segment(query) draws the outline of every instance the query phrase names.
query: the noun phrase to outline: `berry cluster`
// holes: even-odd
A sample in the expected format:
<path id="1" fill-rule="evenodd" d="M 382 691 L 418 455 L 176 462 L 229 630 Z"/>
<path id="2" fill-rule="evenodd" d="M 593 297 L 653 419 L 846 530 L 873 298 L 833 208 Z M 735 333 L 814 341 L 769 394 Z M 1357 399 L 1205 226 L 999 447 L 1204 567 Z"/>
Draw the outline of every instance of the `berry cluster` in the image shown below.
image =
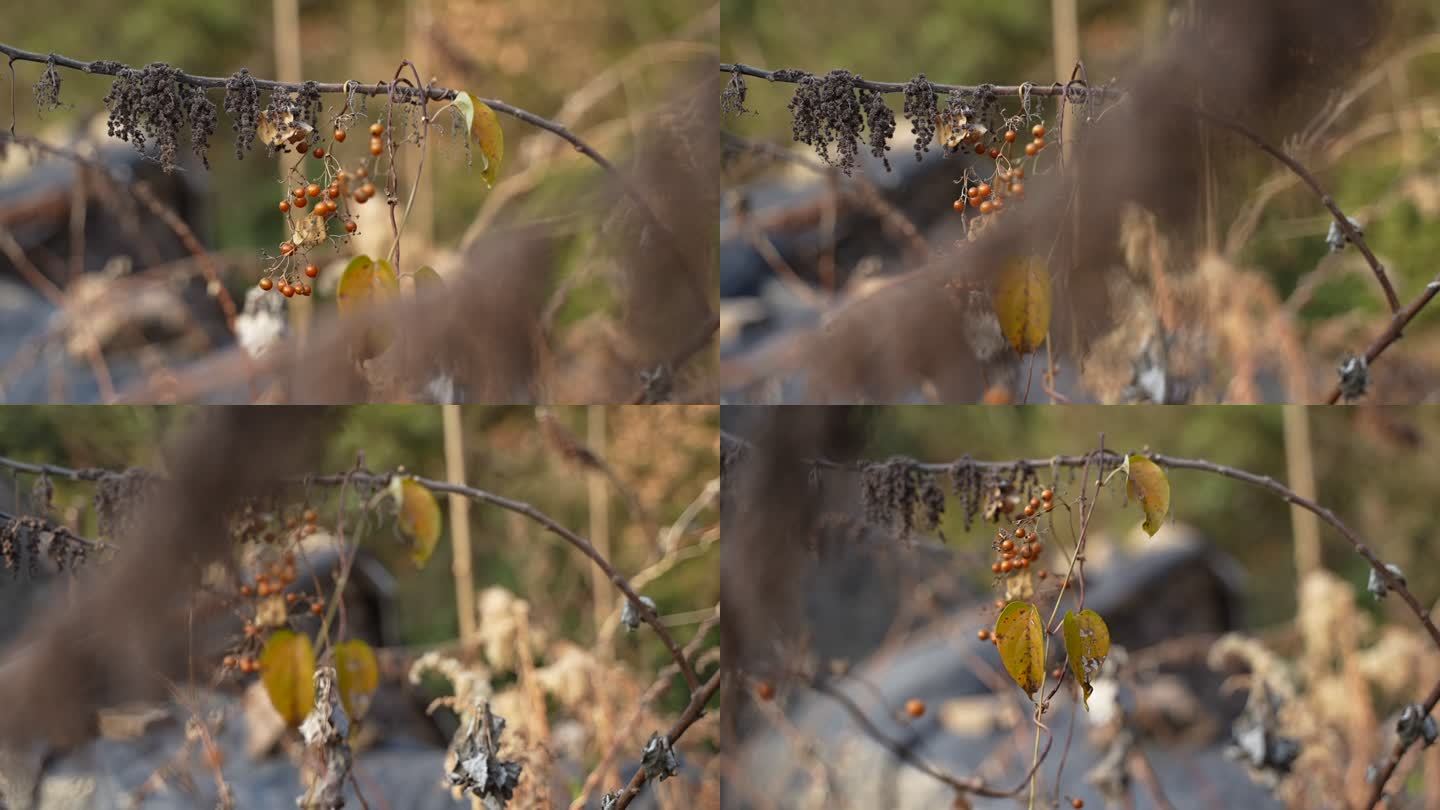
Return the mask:
<path id="1" fill-rule="evenodd" d="M 1029 568 L 1043 553 L 1038 516 L 1053 509 L 1053 491 L 1047 488 L 1041 492 L 1039 497 L 1030 498 L 1012 531 L 1008 531 L 1003 527 L 997 530 L 997 534 L 993 547 L 998 557 L 990 568 L 994 574 L 1004 577 L 1019 573 Z M 1046 576 L 1046 571 L 1040 570 L 1037 575 L 1043 580 Z"/>
<path id="2" fill-rule="evenodd" d="M 318 531 L 318 515 L 314 509 L 308 508 L 284 516 L 259 510 L 253 505 L 248 505 L 229 523 L 232 536 L 241 542 L 260 542 L 269 547 L 256 556 L 251 580 L 238 583 L 235 591 L 239 601 L 239 610 L 245 621 L 241 636 L 222 659 L 222 669 L 243 674 L 257 674 L 261 668 L 258 656 L 270 632 L 289 626 L 292 616 L 322 616 L 325 611 L 325 600 L 319 595 L 291 589 L 298 579 L 295 548 L 305 538 Z"/>
<path id="3" fill-rule="evenodd" d="M 344 240 L 358 233 L 358 219 L 352 206 L 364 205 L 379 192 L 370 178 L 370 167 L 384 151 L 385 126 L 377 122 L 370 125 L 370 158 L 351 171 L 345 169 L 331 150 L 347 138 L 343 123 L 351 116 L 338 116 L 329 150 L 303 136 L 292 145 L 301 158 L 291 169 L 287 182 L 293 182 L 288 194 L 276 205 L 293 236 L 278 245 L 279 256 L 267 257 L 271 263 L 257 285 L 264 291 L 275 290 L 287 298 L 313 295 L 312 280 L 319 276 L 319 266 L 309 258 L 310 250 L 331 240 Z M 307 157 L 320 162 L 318 173 L 313 178 L 300 170 Z M 340 226 L 333 233 L 330 228 L 332 222 Z M 280 134 L 278 138 L 283 142 L 291 136 Z"/>
<path id="4" fill-rule="evenodd" d="M 962 182 L 965 186 L 964 193 L 951 204 L 955 211 L 962 212 L 969 208 L 981 215 L 988 215 L 1005 210 L 1008 200 L 1017 200 L 1024 197 L 1025 158 L 1033 159 L 1047 146 L 1045 124 L 1037 123 L 1031 129 L 1032 140 L 1023 147 L 1024 158 L 1011 154 L 1020 138 L 1017 129 L 1008 126 L 996 135 L 981 126 L 965 127 L 961 124 L 961 131 L 952 130 L 951 142 L 946 145 L 953 151 L 969 148 L 977 155 L 987 157 L 995 163 L 987 178 L 983 172 L 972 176 L 968 169 Z"/>

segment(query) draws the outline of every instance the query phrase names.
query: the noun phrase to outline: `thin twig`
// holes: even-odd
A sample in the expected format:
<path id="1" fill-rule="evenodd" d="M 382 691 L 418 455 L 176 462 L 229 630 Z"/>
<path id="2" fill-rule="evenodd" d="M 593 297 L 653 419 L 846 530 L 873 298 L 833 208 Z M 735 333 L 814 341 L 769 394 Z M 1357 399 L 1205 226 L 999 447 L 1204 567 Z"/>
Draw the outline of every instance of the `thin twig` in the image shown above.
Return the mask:
<path id="1" fill-rule="evenodd" d="M 1428 283 L 1419 296 L 1406 307 L 1393 315 L 1389 324 L 1384 331 L 1373 340 L 1364 355 L 1368 366 L 1401 337 L 1404 329 L 1429 303 L 1440 291 L 1440 275 L 1434 280 Z M 1341 388 L 1337 383 L 1326 397 L 1326 404 L 1335 404 L 1341 396 Z"/>
<path id="2" fill-rule="evenodd" d="M 1093 88 L 1078 79 L 1069 83 L 1056 82 L 1049 85 L 1026 83 L 1018 85 L 960 85 L 930 82 L 930 87 L 937 93 L 954 93 L 967 94 L 985 93 L 997 96 L 1059 96 L 1083 103 L 1093 94 L 1100 99 L 1114 91 L 1102 86 Z M 795 69 L 767 70 L 743 64 L 720 63 L 719 68 L 722 73 L 738 73 L 775 82 L 798 83 L 801 78 L 811 75 L 807 72 Z M 882 82 L 853 78 L 851 82 L 853 86 L 883 93 L 900 93 L 906 90 L 908 83 Z"/>

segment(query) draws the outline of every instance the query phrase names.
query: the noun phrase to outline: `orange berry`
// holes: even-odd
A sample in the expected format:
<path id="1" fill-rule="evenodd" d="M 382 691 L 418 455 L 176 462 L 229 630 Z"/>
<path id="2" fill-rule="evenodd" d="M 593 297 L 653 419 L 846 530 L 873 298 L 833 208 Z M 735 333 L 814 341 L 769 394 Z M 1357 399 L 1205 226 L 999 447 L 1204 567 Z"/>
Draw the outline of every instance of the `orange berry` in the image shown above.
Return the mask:
<path id="1" fill-rule="evenodd" d="M 1039 579 L 1043 580 L 1048 578 L 1048 571 L 1042 569 L 1038 571 L 1037 576 Z"/>
<path id="2" fill-rule="evenodd" d="M 318 617 L 324 613 L 325 608 L 323 600 L 317 599 L 310 604 L 310 612 Z"/>
<path id="3" fill-rule="evenodd" d="M 1023 183 L 1017 182 L 1011 182 L 1009 189 L 1010 193 L 1015 196 L 1023 196 L 1024 192 L 1024 187 Z"/>
<path id="4" fill-rule="evenodd" d="M 370 126 L 369 131 L 372 136 L 377 138 L 383 134 L 384 130 L 384 126 L 380 122 L 375 122 Z"/>
<path id="5" fill-rule="evenodd" d="M 319 270 L 318 266 L 312 263 L 306 266 L 304 271 L 306 276 L 310 278 L 315 278 L 318 276 Z"/>
<path id="6" fill-rule="evenodd" d="M 295 287 L 288 284 L 283 284 L 280 290 L 283 295 L 288 298 L 293 297 L 296 291 Z M 268 595 L 268 593 L 263 593 L 260 595 Z"/>
<path id="7" fill-rule="evenodd" d="M 1014 143 L 1017 138 L 1017 133 L 1013 130 L 1007 130 L 1004 134 L 1004 140 L 1008 143 Z"/>
<path id="8" fill-rule="evenodd" d="M 232 655 L 226 655 L 223 659 L 222 664 L 224 668 L 229 669 L 236 667 L 237 659 Z"/>
<path id="9" fill-rule="evenodd" d="M 1014 567 L 1017 569 L 1023 569 L 1028 567 L 1030 562 L 1028 558 L 1022 557 L 1014 562 Z"/>
<path id="10" fill-rule="evenodd" d="M 1032 506 L 1026 506 L 1023 512 L 1025 517 L 1032 517 L 1036 513 L 1036 509 Z"/>
<path id="11" fill-rule="evenodd" d="M 317 159 L 322 159 L 326 153 L 323 147 L 318 146 L 312 151 L 313 156 Z"/>
<path id="12" fill-rule="evenodd" d="M 1042 138 L 1038 138 L 1032 143 L 1037 152 L 1044 149 L 1046 145 L 1046 141 Z"/>
<path id="13" fill-rule="evenodd" d="M 995 209 L 994 203 L 988 200 L 984 200 L 979 206 L 979 210 L 982 215 L 992 213 Z"/>
<path id="14" fill-rule="evenodd" d="M 367 182 L 361 187 L 361 191 L 369 198 L 374 196 L 376 192 L 376 188 L 373 183 Z"/>
<path id="15" fill-rule="evenodd" d="M 1013 178 L 1017 179 L 1024 179 L 1025 173 L 1023 167 L 1017 167 L 1012 170 L 1012 174 Z"/>
<path id="16" fill-rule="evenodd" d="M 980 629 L 977 633 L 978 640 L 982 641 L 988 641 L 990 638 L 990 631 L 987 629 Z"/>
<path id="17" fill-rule="evenodd" d="M 295 252 L 296 248 L 293 242 L 287 241 L 280 244 L 280 251 L 283 255 L 288 256 L 292 255 Z"/>
<path id="18" fill-rule="evenodd" d="M 333 133 L 333 137 L 336 142 L 341 142 L 343 143 L 346 138 L 346 134 L 344 130 L 336 128 Z"/>
<path id="19" fill-rule="evenodd" d="M 1041 139 L 1046 133 L 1046 127 L 1042 124 L 1036 124 L 1032 129 L 1032 135 L 1037 139 Z"/>
<path id="20" fill-rule="evenodd" d="M 977 143 L 974 150 L 977 155 L 984 155 L 986 152 L 986 146 L 982 143 Z"/>
<path id="21" fill-rule="evenodd" d="M 368 175 L 368 170 L 362 166 L 357 169 L 355 174 L 357 178 L 365 179 Z"/>
<path id="22" fill-rule="evenodd" d="M 1027 531 L 1022 527 L 1020 527 L 1015 530 L 1015 537 L 1018 539 L 1024 539 L 1027 535 Z"/>
<path id="23" fill-rule="evenodd" d="M 962 211 L 965 207 L 965 197 L 955 199 L 952 204 L 952 208 L 956 211 Z"/>
<path id="24" fill-rule="evenodd" d="M 996 562 L 992 564 L 992 572 L 997 574 L 1001 573 L 1001 568 L 1002 564 L 1000 562 Z"/>
<path id="25" fill-rule="evenodd" d="M 1039 498 L 1032 496 L 1029 501 L 1029 505 L 1034 508 L 1039 508 L 1041 504 Z"/>
<path id="26" fill-rule="evenodd" d="M 759 699 L 763 701 L 769 701 L 773 699 L 775 695 L 775 687 L 769 682 L 762 681 L 756 685 L 756 694 Z"/>
<path id="27" fill-rule="evenodd" d="M 291 190 L 291 196 L 298 198 L 305 196 L 305 187 L 301 186 L 297 186 Z"/>
<path id="28" fill-rule="evenodd" d="M 338 185 L 332 184 L 326 191 L 326 196 L 331 200 L 339 199 L 340 191 Z"/>
<path id="29" fill-rule="evenodd" d="M 285 596 L 285 600 L 288 605 L 294 605 L 298 600 L 298 594 L 292 593 L 287 593 Z"/>
<path id="30" fill-rule="evenodd" d="M 994 159 L 999 158 L 1000 152 L 998 148 L 991 147 L 988 151 L 987 154 L 989 158 Z"/>
<path id="31" fill-rule="evenodd" d="M 308 201 L 306 197 L 303 196 L 295 198 L 294 207 L 302 209 L 308 206 Z"/>
<path id="32" fill-rule="evenodd" d="M 1041 496 L 1042 501 L 1048 501 L 1052 500 L 1054 495 L 1053 490 L 1047 488 L 1042 491 Z"/>
<path id="33" fill-rule="evenodd" d="M 1002 210 L 1005 206 L 1004 200 L 997 195 L 992 201 L 994 210 Z"/>
<path id="34" fill-rule="evenodd" d="M 1076 810 L 1081 810 L 1084 806 L 1084 802 L 1082 798 L 1077 797 L 1072 800 L 1071 805 Z"/>
<path id="35" fill-rule="evenodd" d="M 377 138 L 371 140 L 369 149 L 372 156 L 378 156 L 382 154 L 383 150 L 383 143 Z"/>
<path id="36" fill-rule="evenodd" d="M 318 184 L 312 183 L 306 187 L 305 191 L 308 197 L 315 198 L 319 196 L 322 190 Z"/>
<path id="37" fill-rule="evenodd" d="M 279 210 L 283 213 L 285 213 L 289 211 L 291 207 L 290 203 L 286 200 L 282 200 L 278 205 Z"/>
<path id="38" fill-rule="evenodd" d="M 1025 145 L 1025 154 L 1032 157 L 1036 155 L 1039 150 L 1037 149 L 1036 145 L 1033 141 L 1032 143 Z"/>
<path id="39" fill-rule="evenodd" d="M 1008 573 L 1013 569 L 1014 563 L 1008 559 L 1002 561 L 1000 564 L 1000 574 Z"/>
<path id="40" fill-rule="evenodd" d="M 344 228 L 346 232 L 351 234 L 355 233 L 358 227 L 355 221 L 352 220 L 345 222 Z"/>
<path id="41" fill-rule="evenodd" d="M 924 702 L 916 698 L 909 699 L 905 706 L 906 713 L 912 718 L 918 718 L 924 715 L 926 707 Z"/>
<path id="42" fill-rule="evenodd" d="M 264 277 L 259 282 L 259 286 L 262 290 L 267 291 L 271 290 L 273 287 L 273 281 L 268 277 Z"/>
<path id="43" fill-rule="evenodd" d="M 982 199 L 989 198 L 993 190 L 990 184 L 982 182 L 978 187 L 978 196 Z"/>

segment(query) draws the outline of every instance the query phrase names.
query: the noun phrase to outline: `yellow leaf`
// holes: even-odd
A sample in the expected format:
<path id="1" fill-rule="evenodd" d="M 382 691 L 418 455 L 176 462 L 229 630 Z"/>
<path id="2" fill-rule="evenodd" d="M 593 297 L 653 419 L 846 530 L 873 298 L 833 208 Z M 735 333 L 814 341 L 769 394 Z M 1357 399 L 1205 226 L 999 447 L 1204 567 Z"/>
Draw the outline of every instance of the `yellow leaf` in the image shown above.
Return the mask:
<path id="1" fill-rule="evenodd" d="M 1082 687 L 1085 705 L 1088 712 L 1088 698 L 1093 690 L 1092 681 L 1097 676 L 1110 648 L 1110 637 L 1108 628 L 1102 618 L 1095 611 L 1086 609 L 1077 615 L 1067 610 L 1063 622 L 1064 641 L 1071 671 Z"/>
<path id="2" fill-rule="evenodd" d="M 1151 537 L 1158 531 L 1170 509 L 1170 487 L 1165 472 L 1151 460 L 1139 455 L 1132 455 L 1127 458 L 1125 466 L 1127 477 L 1127 493 L 1140 502 L 1145 514 L 1144 529 Z"/>
<path id="3" fill-rule="evenodd" d="M 490 107 L 464 91 L 459 91 L 455 99 L 455 106 L 461 110 L 471 137 L 480 147 L 482 166 L 482 176 L 488 187 L 494 187 L 503 158 L 504 150 L 504 141 L 503 132 L 497 116 Z"/>
<path id="4" fill-rule="evenodd" d="M 337 288 L 337 308 L 341 317 L 349 317 L 372 305 L 393 299 L 398 293 L 398 281 L 393 267 L 386 261 L 375 262 L 367 256 L 361 255 L 351 260 L 343 272 Z M 366 330 L 362 344 L 355 350 L 363 360 L 380 355 L 389 345 L 392 339 L 390 329 L 384 324 L 376 324 Z"/>
<path id="5" fill-rule="evenodd" d="M 1044 654 L 1043 649 L 1044 631 L 1039 613 L 1034 605 L 1026 602 L 1015 601 L 1008 604 L 1001 612 L 997 620 L 994 633 L 1003 664 L 1010 675 L 1025 692 L 1033 697 L 1040 688 L 1044 674 Z"/>
<path id="6" fill-rule="evenodd" d="M 398 505 L 398 527 L 410 546 L 411 556 L 417 567 L 423 567 L 433 552 L 439 538 L 441 527 L 441 514 L 438 504 L 429 489 L 409 477 L 396 477 L 391 480 L 391 493 L 395 498 Z"/>
<path id="7" fill-rule="evenodd" d="M 372 697 L 379 684 L 378 662 L 372 649 L 364 640 L 355 639 L 337 645 L 334 651 L 340 697 L 347 714 L 353 719 L 361 719 L 368 711 Z"/>
<path id="8" fill-rule="evenodd" d="M 1031 258 L 1030 260 L 1011 260 L 1000 275 L 995 292 L 995 307 L 1002 334 L 1016 352 L 1023 355 L 1037 350 L 1044 342 L 1048 333 L 1051 316 L 1051 294 L 1049 274 L 1043 262 Z"/>
<path id="9" fill-rule="evenodd" d="M 309 637 L 286 630 L 279 630 L 270 635 L 260 656 L 261 675 L 262 683 L 274 707 L 289 726 L 294 727 L 299 725 L 312 708 L 314 699 L 313 676 L 315 665 L 314 654 Z"/>

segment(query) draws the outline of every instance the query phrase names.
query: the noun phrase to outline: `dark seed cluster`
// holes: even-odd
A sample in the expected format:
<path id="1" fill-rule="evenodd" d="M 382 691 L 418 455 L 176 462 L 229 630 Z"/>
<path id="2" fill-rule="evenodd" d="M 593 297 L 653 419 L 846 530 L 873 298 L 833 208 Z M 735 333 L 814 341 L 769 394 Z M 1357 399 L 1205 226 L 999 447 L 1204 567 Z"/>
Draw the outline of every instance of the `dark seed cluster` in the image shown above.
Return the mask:
<path id="1" fill-rule="evenodd" d="M 929 151 L 928 146 L 934 140 L 936 128 L 937 96 L 923 72 L 907 83 L 904 92 L 903 116 L 910 122 L 915 139 L 914 149 L 917 162 L 922 160 L 922 153 Z"/>
<path id="2" fill-rule="evenodd" d="M 119 473 L 107 473 L 96 482 L 94 500 L 99 536 L 111 540 L 127 536 L 137 525 L 137 515 L 143 514 L 157 487 L 157 481 L 153 475 L 141 469 L 132 469 Z"/>
<path id="3" fill-rule="evenodd" d="M 744 106 L 748 90 L 744 75 L 738 70 L 733 70 L 721 97 L 721 108 L 722 114 L 740 116 L 750 111 Z"/>
<path id="4" fill-rule="evenodd" d="M 157 160 L 167 174 L 175 168 L 178 153 L 179 133 L 187 121 L 186 104 L 178 70 L 163 63 L 153 63 L 141 70 L 121 69 L 104 100 L 109 112 L 107 127 L 110 135 L 132 143 L 143 155 L 147 143 L 154 145 Z M 192 105 L 198 114 L 205 115 L 204 105 Z M 206 124 L 201 120 L 202 131 Z"/>
<path id="5" fill-rule="evenodd" d="M 313 130 L 318 130 L 320 117 L 323 107 L 322 96 L 318 89 L 318 83 L 312 80 L 308 80 L 303 83 L 301 90 L 297 93 L 296 98 L 300 111 L 297 117 L 309 124 Z"/>
<path id="6" fill-rule="evenodd" d="M 32 488 L 30 510 L 39 515 L 48 515 L 53 508 L 54 486 L 48 475 L 42 473 L 37 478 Z"/>
<path id="7" fill-rule="evenodd" d="M 887 172 L 891 170 L 891 165 L 888 159 L 889 141 L 893 138 L 896 127 L 896 120 L 893 112 L 885 102 L 882 94 L 862 87 L 859 91 L 859 101 L 864 112 L 869 135 L 868 141 L 872 156 L 881 159 Z"/>
<path id="8" fill-rule="evenodd" d="M 12 519 L 0 527 L 0 564 L 14 576 L 18 575 L 23 564 L 28 577 L 35 577 L 39 572 L 39 564 L 42 559 L 48 559 L 57 572 L 72 570 L 85 562 L 88 550 L 86 544 L 65 527 L 51 524 L 41 518 L 24 516 Z"/>
<path id="9" fill-rule="evenodd" d="M 247 69 L 242 69 L 231 76 L 227 82 L 224 103 L 225 112 L 232 118 L 232 128 L 236 134 L 236 160 L 243 159 L 244 153 L 250 150 L 254 142 L 259 111 L 259 92 L 254 80 Z"/>
<path id="10" fill-rule="evenodd" d="M 204 89 L 193 85 L 181 85 L 181 92 L 184 102 L 184 113 L 190 127 L 192 151 L 207 169 L 209 168 L 208 157 L 209 140 L 216 128 L 217 113 L 215 104 L 209 99 Z"/>
<path id="11" fill-rule="evenodd" d="M 862 111 L 854 86 L 855 76 L 845 70 L 833 70 L 824 77 L 806 75 L 797 82 L 795 93 L 787 107 L 793 115 L 792 132 L 794 140 L 811 146 L 819 157 L 828 165 L 836 166 L 847 175 L 853 173 L 858 153 L 858 140 L 864 124 Z M 839 156 L 832 161 L 829 146 L 833 143 Z"/>
<path id="12" fill-rule="evenodd" d="M 924 470 L 912 459 L 895 458 L 886 462 L 868 465 L 862 472 L 862 501 L 866 521 L 874 525 L 895 528 L 901 538 L 910 538 L 915 528 L 918 511 L 922 528 L 932 530 L 938 527 L 944 512 L 945 495 L 934 476 Z"/>
<path id="13" fill-rule="evenodd" d="M 44 71 L 34 87 L 34 96 L 37 107 L 41 113 L 52 111 L 60 107 L 60 95 L 62 79 L 55 66 L 54 57 L 47 61 Z"/>

